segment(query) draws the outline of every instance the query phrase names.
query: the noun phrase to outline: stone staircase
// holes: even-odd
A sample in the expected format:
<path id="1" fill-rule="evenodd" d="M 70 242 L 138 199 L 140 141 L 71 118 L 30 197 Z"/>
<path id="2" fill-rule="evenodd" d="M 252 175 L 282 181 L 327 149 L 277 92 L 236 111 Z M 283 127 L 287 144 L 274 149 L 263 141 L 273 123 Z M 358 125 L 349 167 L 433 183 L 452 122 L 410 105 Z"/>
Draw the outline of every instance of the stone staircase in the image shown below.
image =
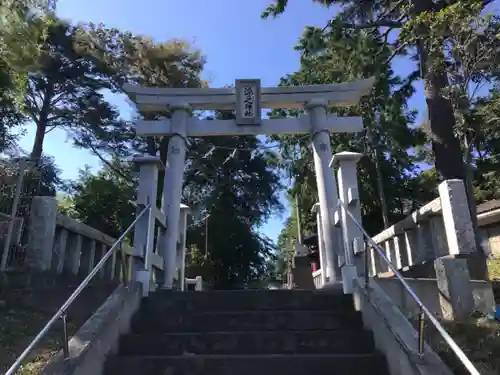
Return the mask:
<path id="1" fill-rule="evenodd" d="M 158 291 L 143 302 L 140 309 L 133 319 L 130 332 L 121 337 L 118 353 L 108 358 L 105 365 L 105 375 L 241 375 L 358 374 L 388 374 L 385 358 L 375 350 L 372 334 L 364 329 L 360 314 L 353 309 L 352 296 L 334 295 L 318 291 L 279 291 L 223 291 L 178 293 L 174 292 Z"/>

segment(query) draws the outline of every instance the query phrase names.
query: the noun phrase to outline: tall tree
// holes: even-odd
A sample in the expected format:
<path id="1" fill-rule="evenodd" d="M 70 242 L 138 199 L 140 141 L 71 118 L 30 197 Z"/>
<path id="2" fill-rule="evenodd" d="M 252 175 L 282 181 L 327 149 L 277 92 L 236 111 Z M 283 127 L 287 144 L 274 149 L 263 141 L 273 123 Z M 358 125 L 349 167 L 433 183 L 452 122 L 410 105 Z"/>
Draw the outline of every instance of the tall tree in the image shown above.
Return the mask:
<path id="1" fill-rule="evenodd" d="M 351 30 L 365 30 L 369 33 L 383 36 L 380 50 L 389 50 L 388 63 L 398 56 L 405 56 L 418 63 L 416 69 L 410 76 L 414 80 L 421 78 L 424 84 L 424 92 L 427 105 L 428 120 L 424 122 L 423 127 L 432 146 L 436 171 L 441 179 L 465 179 L 471 215 L 475 221 L 475 202 L 470 183 L 470 174 L 465 166 L 470 159 L 470 148 L 464 151 L 460 136 L 460 125 L 466 117 L 458 108 L 463 108 L 463 99 L 460 107 L 451 93 L 459 91 L 452 88 L 457 85 L 453 75 L 450 86 L 450 61 L 455 63 L 454 69 L 458 76 L 464 77 L 464 66 L 456 45 L 466 48 L 461 57 L 477 52 L 478 43 L 464 44 L 465 37 L 474 25 L 467 24 L 467 20 L 471 21 L 470 13 L 474 15 L 478 21 L 481 17 L 480 12 L 492 1 L 488 0 L 423 0 L 419 1 L 405 0 L 374 0 L 361 2 L 350 0 L 312 0 L 325 6 L 340 5 L 340 12 L 322 29 L 309 27 L 302 44 L 306 52 L 317 56 L 327 45 L 324 40 L 331 38 L 341 41 L 347 39 Z M 284 11 L 288 0 L 277 0 L 274 5 L 269 6 L 262 16 L 278 15 Z M 487 277 L 486 264 L 479 256 L 477 265 L 471 268 L 471 274 L 479 278 Z M 496 37 L 499 33 L 491 33 L 486 25 L 473 31 L 478 40 L 485 41 L 483 35 L 489 34 Z M 488 42 L 478 44 L 493 46 L 497 43 L 492 39 Z M 466 106 L 470 106 L 470 100 Z"/>
<path id="2" fill-rule="evenodd" d="M 0 136 L 0 152 L 4 152 L 14 145 L 16 138 L 15 128 L 23 123 L 24 117 L 22 113 L 20 104 L 25 90 L 27 71 L 34 68 L 40 54 L 40 48 L 46 34 L 46 30 L 50 22 L 55 5 L 54 1 L 35 0 L 31 1 L 21 0 L 5 0 L 0 3 Z"/>
<path id="3" fill-rule="evenodd" d="M 384 63 L 391 52 L 387 49 L 379 54 L 382 35 L 375 36 L 362 30 L 351 30 L 346 40 L 340 41 L 335 38 L 325 39 L 325 47 L 322 56 L 307 55 L 302 58 L 300 71 L 281 79 L 281 85 L 319 84 L 346 81 L 361 77 L 373 76 L 377 77 L 373 92 L 361 101 L 360 106 L 337 109 L 339 115 L 359 115 L 364 119 L 365 135 L 337 134 L 332 135 L 332 149 L 334 153 L 342 151 L 354 151 L 365 153 L 359 164 L 360 193 L 365 227 L 374 234 L 382 229 L 383 204 L 387 205 L 389 222 L 394 222 L 406 214 L 411 208 L 423 203 L 412 199 L 409 182 L 418 170 L 415 158 L 407 150 L 424 142 L 423 134 L 412 126 L 415 114 L 407 108 L 406 101 L 413 93 L 411 78 L 401 78 L 394 74 L 389 65 Z M 317 202 L 316 184 L 312 154 L 308 138 L 292 136 L 279 136 L 274 138 L 280 141 L 283 165 L 295 179 L 293 184 L 292 195 L 298 195 L 303 228 L 306 232 L 315 229 L 315 219 L 310 212 L 312 205 Z M 297 116 L 297 111 L 273 111 L 272 116 Z M 297 48 L 304 49 L 306 40 L 302 38 Z M 372 137 L 366 137 L 368 129 Z M 376 148 L 377 153 L 372 152 Z"/>
<path id="4" fill-rule="evenodd" d="M 41 157 L 45 134 L 55 128 L 60 128 L 71 131 L 80 127 L 87 128 L 98 128 L 118 121 L 118 113 L 109 103 L 104 100 L 104 90 L 113 88 L 114 81 L 113 70 L 88 48 L 88 32 L 84 26 L 73 26 L 66 22 L 55 18 L 48 28 L 46 38 L 41 49 L 41 54 L 36 67 L 28 76 L 24 107 L 29 118 L 36 126 L 35 140 L 31 154 L 32 158 L 37 159 Z"/>
<path id="5" fill-rule="evenodd" d="M 52 21 L 56 3 L 56 0 L 3 0 L 0 4 L 0 59 L 2 62 L 0 73 L 9 73 L 9 75 L 1 77 L 7 80 L 9 84 L 18 84 L 18 89 L 21 89 L 21 85 L 26 77 L 26 73 L 37 65 L 41 52 L 41 47 L 46 37 L 48 27 Z M 0 88 L 4 86 L 1 84 L 7 82 L 4 80 L 0 80 Z"/>
<path id="6" fill-rule="evenodd" d="M 364 30 L 384 37 L 379 48 L 391 50 L 386 62 L 391 62 L 394 57 L 405 55 L 418 62 L 416 69 L 411 75 L 412 79 L 423 78 L 428 112 L 426 127 L 435 157 L 436 168 L 442 179 L 464 179 L 466 175 L 460 141 L 455 135 L 455 115 L 452 104 L 445 92 L 449 84 L 447 73 L 437 62 L 444 60 L 445 44 L 435 48 L 433 31 L 430 25 L 422 20 L 430 14 L 443 12 L 449 7 L 457 3 L 466 6 L 477 1 L 445 0 L 423 0 L 419 1 L 405 0 L 371 0 L 362 2 L 350 0 L 312 0 L 324 6 L 338 5 L 342 7 L 339 12 L 324 28 L 308 28 L 304 42 L 307 52 L 316 53 L 325 47 L 325 37 L 342 40 L 353 30 Z M 274 5 L 270 5 L 264 13 L 262 17 L 276 16 L 284 11 L 287 5 L 288 0 L 277 0 Z M 479 1 L 483 6 L 491 1 Z"/>
<path id="7" fill-rule="evenodd" d="M 121 84 L 125 82 L 132 83 L 153 87 L 199 87 L 205 84 L 199 77 L 204 66 L 205 60 L 200 51 L 192 48 L 189 43 L 181 40 L 171 40 L 161 43 L 154 43 L 150 38 L 116 30 L 110 32 L 101 25 L 92 27 L 90 34 L 92 42 L 92 49 L 100 51 L 100 57 L 116 70 L 116 77 Z M 135 128 L 133 122 L 116 122 L 96 127 L 79 127 L 75 135 L 75 141 L 77 145 L 91 150 L 97 154 L 112 154 L 124 157 L 137 153 L 159 154 L 162 161 L 166 163 L 169 137 L 140 137 L 135 134 Z M 163 113 L 136 113 L 135 119 L 141 119 L 154 120 L 160 117 L 171 117 L 171 112 L 167 110 Z M 159 179 L 160 183 L 158 191 L 162 191 L 163 181 L 163 172 Z M 159 205 L 162 199 L 159 197 Z"/>
<path id="8" fill-rule="evenodd" d="M 229 136 L 225 137 L 208 137 L 200 139 L 193 139 L 188 153 L 190 158 L 187 164 L 184 200 L 192 209 L 194 222 L 189 231 L 190 242 L 203 252 L 207 250 L 206 266 L 212 269 L 212 280 L 217 287 L 230 287 L 253 280 L 260 277 L 267 272 L 267 260 L 272 254 L 273 246 L 270 240 L 257 233 L 257 229 L 273 214 L 282 210 L 278 195 L 281 187 L 279 176 L 272 168 L 276 163 L 276 156 L 271 152 L 254 136 Z M 233 119 L 235 114 L 229 112 L 217 112 L 215 117 L 219 119 Z M 208 228 L 208 249 L 205 248 L 206 228 Z M 208 215 L 208 226 L 202 219 Z"/>

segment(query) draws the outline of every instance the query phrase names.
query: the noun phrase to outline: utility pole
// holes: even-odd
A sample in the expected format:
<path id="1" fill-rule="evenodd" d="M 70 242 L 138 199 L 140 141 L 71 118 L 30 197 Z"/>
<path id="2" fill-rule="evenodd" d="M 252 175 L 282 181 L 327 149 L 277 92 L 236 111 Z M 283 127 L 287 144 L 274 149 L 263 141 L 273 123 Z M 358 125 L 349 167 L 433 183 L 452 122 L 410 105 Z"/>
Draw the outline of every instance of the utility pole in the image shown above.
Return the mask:
<path id="1" fill-rule="evenodd" d="M 389 228 L 388 206 L 387 208 L 386 198 L 383 185 L 382 174 L 379 161 L 379 155 L 377 145 L 374 145 L 373 134 L 368 126 L 366 130 L 367 144 L 368 148 L 372 153 L 376 171 L 376 180 L 379 197 L 381 208 L 384 228 Z"/>
<path id="2" fill-rule="evenodd" d="M 209 214 L 203 218 L 202 221 L 204 220 L 205 222 L 205 259 L 208 259 L 208 220 L 210 216 L 210 214 Z"/>
<path id="3" fill-rule="evenodd" d="M 295 197 L 296 210 L 297 224 L 297 239 L 298 243 L 302 243 L 301 223 L 300 216 L 299 202 L 298 198 L 298 194 L 296 194 Z"/>

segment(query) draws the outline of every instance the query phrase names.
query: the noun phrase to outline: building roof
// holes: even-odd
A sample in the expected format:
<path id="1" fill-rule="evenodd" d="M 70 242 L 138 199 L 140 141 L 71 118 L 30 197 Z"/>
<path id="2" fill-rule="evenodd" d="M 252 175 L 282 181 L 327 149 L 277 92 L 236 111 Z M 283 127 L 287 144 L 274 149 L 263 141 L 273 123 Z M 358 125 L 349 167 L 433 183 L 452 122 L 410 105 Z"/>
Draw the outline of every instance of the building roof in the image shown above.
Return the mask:
<path id="1" fill-rule="evenodd" d="M 477 214 L 481 214 L 484 213 L 498 209 L 500 209 L 500 200 L 490 200 L 478 205 L 477 208 Z"/>

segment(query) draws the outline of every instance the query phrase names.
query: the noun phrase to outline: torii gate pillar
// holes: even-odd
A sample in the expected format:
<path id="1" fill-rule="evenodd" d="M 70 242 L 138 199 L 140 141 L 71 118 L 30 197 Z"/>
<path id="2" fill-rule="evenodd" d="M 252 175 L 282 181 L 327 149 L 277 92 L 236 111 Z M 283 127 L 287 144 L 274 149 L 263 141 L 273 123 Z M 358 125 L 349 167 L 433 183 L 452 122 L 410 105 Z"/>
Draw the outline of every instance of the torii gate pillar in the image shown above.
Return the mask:
<path id="1" fill-rule="evenodd" d="M 185 103 L 179 103 L 170 107 L 173 112 L 172 117 L 172 136 L 169 141 L 164 179 L 163 197 L 167 228 L 164 236 L 162 240 L 162 246 L 164 265 L 164 278 L 162 288 L 167 289 L 172 289 L 176 270 L 176 253 L 179 230 L 181 198 L 187 146 L 187 133 L 188 123 L 191 116 L 190 112 L 191 110 L 189 105 Z"/>
<path id="2" fill-rule="evenodd" d="M 341 282 L 341 276 L 336 272 L 337 254 L 342 245 L 335 242 L 335 233 L 333 220 L 338 202 L 338 197 L 337 186 L 334 171 L 329 166 L 332 154 L 330 138 L 330 133 L 326 126 L 327 118 L 328 102 L 319 98 L 315 98 L 306 104 L 306 108 L 309 112 L 311 124 L 312 134 L 314 160 L 317 188 L 318 192 L 321 216 L 321 222 L 324 245 L 326 250 L 326 263 L 324 268 L 329 283 Z"/>

